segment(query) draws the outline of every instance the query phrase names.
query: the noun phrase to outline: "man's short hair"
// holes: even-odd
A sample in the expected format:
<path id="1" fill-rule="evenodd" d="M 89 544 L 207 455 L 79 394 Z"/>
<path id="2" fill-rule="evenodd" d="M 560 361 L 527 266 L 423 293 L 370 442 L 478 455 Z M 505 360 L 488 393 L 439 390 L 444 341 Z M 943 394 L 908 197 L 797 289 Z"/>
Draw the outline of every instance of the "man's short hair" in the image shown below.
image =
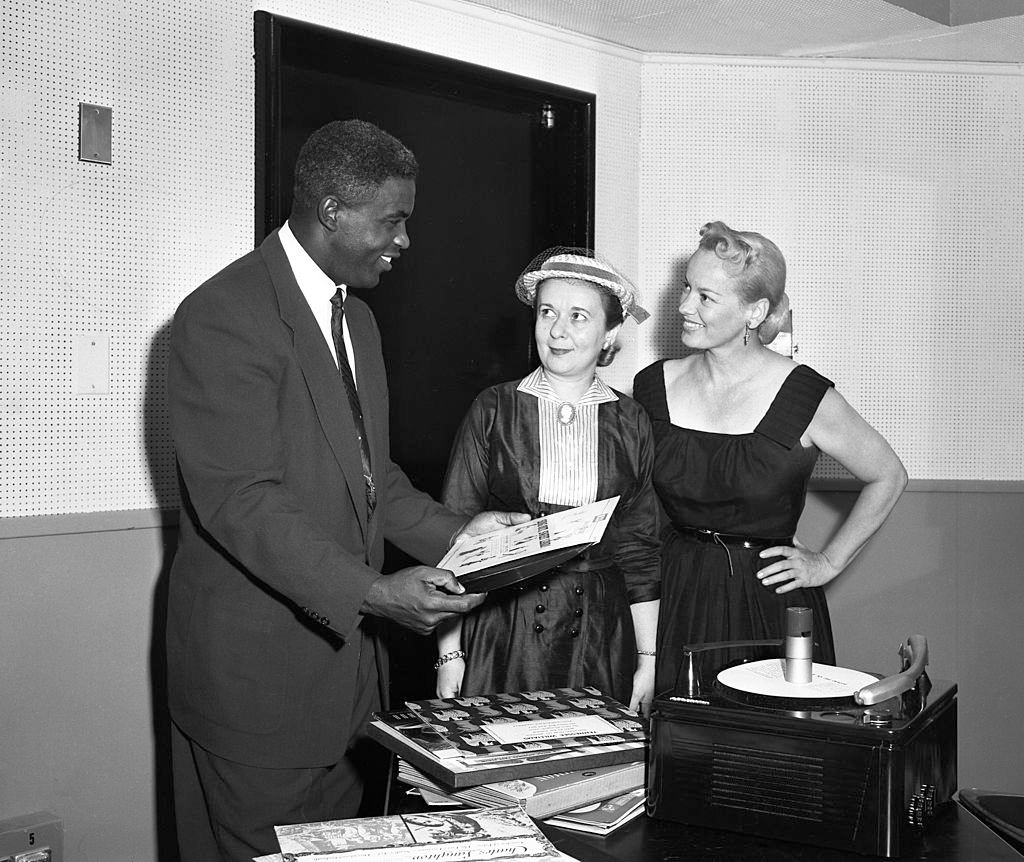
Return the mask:
<path id="1" fill-rule="evenodd" d="M 374 198 L 382 185 L 390 178 L 415 180 L 418 173 L 418 164 L 413 153 L 396 138 L 369 122 L 358 120 L 332 121 L 312 133 L 301 148 L 295 167 L 293 205 L 297 208 L 315 208 L 325 196 L 334 195 L 346 206 L 354 206 Z"/>

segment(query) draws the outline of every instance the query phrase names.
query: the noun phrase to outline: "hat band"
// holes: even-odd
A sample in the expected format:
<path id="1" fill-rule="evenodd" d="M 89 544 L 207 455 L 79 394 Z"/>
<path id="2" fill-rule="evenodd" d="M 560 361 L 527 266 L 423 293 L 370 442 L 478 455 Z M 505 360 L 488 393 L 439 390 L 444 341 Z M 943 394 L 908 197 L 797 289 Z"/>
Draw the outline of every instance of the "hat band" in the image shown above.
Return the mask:
<path id="1" fill-rule="evenodd" d="M 621 278 L 614 273 L 595 267 L 584 265 L 565 262 L 555 262 L 542 264 L 542 269 L 546 271 L 566 272 L 594 277 L 620 285 L 623 283 Z"/>

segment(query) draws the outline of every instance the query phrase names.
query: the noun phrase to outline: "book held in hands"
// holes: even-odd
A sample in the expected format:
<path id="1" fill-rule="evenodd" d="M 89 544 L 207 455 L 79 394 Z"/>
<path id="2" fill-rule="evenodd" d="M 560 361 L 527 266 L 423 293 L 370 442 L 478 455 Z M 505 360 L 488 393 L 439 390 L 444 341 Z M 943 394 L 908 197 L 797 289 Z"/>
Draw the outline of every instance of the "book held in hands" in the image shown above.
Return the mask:
<path id="1" fill-rule="evenodd" d="M 453 547 L 438 564 L 438 568 L 450 570 L 468 592 L 486 592 L 524 581 L 576 556 L 602 538 L 619 498 L 617 496 L 537 518 L 479 536 L 464 538 Z"/>

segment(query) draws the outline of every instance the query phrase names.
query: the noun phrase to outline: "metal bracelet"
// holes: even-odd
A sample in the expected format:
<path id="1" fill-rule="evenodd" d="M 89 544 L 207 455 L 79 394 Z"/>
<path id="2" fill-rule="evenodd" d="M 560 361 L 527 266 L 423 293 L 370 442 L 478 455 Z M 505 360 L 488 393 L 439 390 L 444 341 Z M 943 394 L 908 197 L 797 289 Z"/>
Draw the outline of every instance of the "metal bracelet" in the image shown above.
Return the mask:
<path id="1" fill-rule="evenodd" d="M 460 658 L 465 658 L 465 652 L 461 649 L 457 649 L 446 653 L 438 657 L 433 666 L 435 670 L 440 668 L 444 664 L 450 661 Z"/>

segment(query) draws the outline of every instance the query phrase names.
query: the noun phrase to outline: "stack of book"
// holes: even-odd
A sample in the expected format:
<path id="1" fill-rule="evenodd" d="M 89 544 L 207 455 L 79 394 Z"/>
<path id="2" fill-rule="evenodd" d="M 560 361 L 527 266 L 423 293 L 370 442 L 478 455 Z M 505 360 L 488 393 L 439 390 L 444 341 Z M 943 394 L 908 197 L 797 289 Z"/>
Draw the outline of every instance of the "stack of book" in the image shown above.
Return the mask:
<path id="1" fill-rule="evenodd" d="M 491 783 L 645 761 L 647 734 L 637 714 L 594 688 L 584 687 L 407 702 L 405 710 L 377 713 L 368 726 L 368 735 L 444 787 L 455 790 Z"/>
<path id="2" fill-rule="evenodd" d="M 640 762 L 576 771 L 557 773 L 484 784 L 459 790 L 448 788 L 432 779 L 404 760 L 399 760 L 397 777 L 399 781 L 422 791 L 425 799 L 431 796 L 472 807 L 491 807 L 518 804 L 534 819 L 543 819 L 577 809 L 628 792 L 643 788 L 645 781 L 645 764 Z"/>
<path id="3" fill-rule="evenodd" d="M 558 815 L 583 818 L 582 826 L 573 819 L 555 825 L 605 833 L 643 812 L 647 734 L 637 714 L 596 689 L 584 687 L 407 702 L 405 710 L 377 713 L 369 727 L 369 734 L 398 755 L 398 781 L 418 789 L 429 802 L 448 802 L 471 807 L 517 806 L 538 821 Z M 577 810 L 596 803 L 608 803 L 599 814 Z"/>

